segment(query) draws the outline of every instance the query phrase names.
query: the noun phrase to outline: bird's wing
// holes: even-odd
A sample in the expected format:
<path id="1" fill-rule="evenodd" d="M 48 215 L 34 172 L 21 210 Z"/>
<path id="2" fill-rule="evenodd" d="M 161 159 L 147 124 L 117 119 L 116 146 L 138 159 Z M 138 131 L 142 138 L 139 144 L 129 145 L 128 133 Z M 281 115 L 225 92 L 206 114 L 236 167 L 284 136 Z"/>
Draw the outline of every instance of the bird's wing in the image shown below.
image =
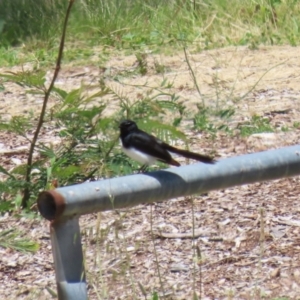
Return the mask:
<path id="1" fill-rule="evenodd" d="M 164 149 L 163 144 L 163 142 L 151 135 L 140 130 L 130 134 L 130 136 L 126 137 L 124 142 L 129 144 L 133 147 L 143 152 L 156 158 L 160 161 L 178 166 L 180 164 L 174 160 L 168 151 Z"/>

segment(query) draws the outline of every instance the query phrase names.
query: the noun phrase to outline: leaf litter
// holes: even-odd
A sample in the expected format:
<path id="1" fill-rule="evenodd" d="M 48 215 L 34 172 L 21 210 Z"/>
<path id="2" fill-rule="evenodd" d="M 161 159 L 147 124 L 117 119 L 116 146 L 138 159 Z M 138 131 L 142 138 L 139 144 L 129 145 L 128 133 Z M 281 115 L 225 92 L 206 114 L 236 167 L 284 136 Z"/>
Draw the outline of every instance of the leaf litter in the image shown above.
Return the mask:
<path id="1" fill-rule="evenodd" d="M 101 213 L 80 217 L 82 239 L 86 264 L 89 299 L 149 299 L 157 292 L 159 296 L 165 295 L 167 299 L 192 299 L 194 282 L 196 292 L 201 299 L 271 299 L 276 297 L 299 298 L 300 290 L 300 265 L 299 261 L 300 245 L 300 209 L 298 203 L 299 177 L 294 177 L 211 192 L 207 194 L 171 200 L 151 205 L 142 205 L 129 209 Z M 298 48 L 281 46 L 277 47 L 262 47 L 258 50 L 252 51 L 242 47 L 213 50 L 190 55 L 203 95 L 216 101 L 216 86 L 223 94 L 221 105 L 225 103 L 235 105 L 237 118 L 233 122 L 242 122 L 255 114 L 267 117 L 274 127 L 290 126 L 299 119 L 299 84 L 300 66 Z M 52 299 L 56 291 L 48 222 L 40 219 L 17 218 L 6 214 L 0 217 L 0 231 L 18 227 L 27 232 L 26 236 L 38 242 L 41 248 L 34 254 L 18 252 L 8 248 L 0 248 L 0 292 L 2 299 Z M 215 149 L 220 158 L 266 150 L 299 143 L 299 129 L 284 132 L 260 133 L 243 138 L 239 136 L 229 137 L 218 131 L 213 141 L 208 134 L 199 135 L 191 130 L 186 133 L 192 140 L 192 150 L 203 149 Z M 194 87 L 182 53 L 169 56 L 150 55 L 166 66 L 168 71 L 163 75 L 173 82 L 173 88 L 191 109 L 199 102 L 199 96 Z M 40 101 L 9 84 L 5 84 L 5 91 L 0 93 L 0 110 L 6 118 L 40 107 Z M 27 141 L 8 133 L 0 132 L 1 165 L 8 169 L 25 162 Z M 68 66 L 60 75 L 60 83 L 71 90 L 84 82 L 91 84 L 104 71 L 93 66 L 81 67 Z M 118 75 L 134 64 L 134 56 L 122 57 L 113 57 L 106 63 L 105 70 Z M 146 76 L 124 77 L 124 82 L 128 83 L 157 85 L 162 79 L 162 75 L 157 74 L 150 68 Z M 122 92 L 133 99 L 137 97 L 137 88 L 122 84 Z M 234 97 L 242 97 L 268 69 L 266 74 L 244 99 L 234 102 Z M 53 141 L 53 129 L 44 129 L 41 139 Z M 194 240 L 193 235 L 192 204 L 194 211 Z M 151 210 L 153 228 L 150 227 Z"/>

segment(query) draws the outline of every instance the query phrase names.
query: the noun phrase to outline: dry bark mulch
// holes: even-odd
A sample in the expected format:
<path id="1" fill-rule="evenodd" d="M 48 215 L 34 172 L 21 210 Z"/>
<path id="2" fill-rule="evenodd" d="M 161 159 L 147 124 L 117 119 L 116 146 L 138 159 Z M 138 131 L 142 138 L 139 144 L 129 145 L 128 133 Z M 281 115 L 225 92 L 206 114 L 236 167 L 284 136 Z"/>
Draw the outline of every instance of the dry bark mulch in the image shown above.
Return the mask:
<path id="1" fill-rule="evenodd" d="M 139 284 L 143 286 L 149 300 L 154 291 L 171 299 L 191 299 L 193 295 L 193 286 L 202 299 L 273 299 L 280 296 L 289 299 L 299 299 L 300 291 L 299 235 L 300 225 L 300 209 L 298 204 L 299 176 L 211 192 L 206 195 L 176 199 L 152 205 L 142 205 L 130 209 L 106 212 L 80 217 L 82 237 L 86 263 L 89 299 L 144 299 Z M 246 138 L 230 137 L 219 131 L 214 139 L 191 131 L 187 132 L 192 144 L 192 150 L 203 149 L 215 149 L 220 159 L 232 156 L 298 144 L 300 135 L 298 128 L 284 133 L 279 129 L 285 126 L 292 128 L 294 122 L 299 120 L 299 79 L 300 70 L 299 49 L 290 47 L 266 47 L 253 52 L 245 48 L 229 48 L 193 54 L 191 58 L 204 96 L 215 101 L 216 83 L 220 87 L 223 96 L 222 101 L 230 101 L 230 88 L 234 87 L 234 96 L 242 95 L 253 86 L 266 70 L 270 70 L 249 95 L 239 102 L 232 102 L 237 112 L 237 119 L 233 122 L 242 122 L 255 113 L 267 117 L 278 130 L 274 133 L 257 134 Z M 1 299 L 52 299 L 49 290 L 56 291 L 55 280 L 49 235 L 49 223 L 42 219 L 19 218 L 7 214 L 0 217 L 0 229 L 19 228 L 26 236 L 39 242 L 41 248 L 37 253 L 31 254 L 0 248 L 0 289 Z M 169 72 L 164 75 L 174 82 L 174 89 L 191 108 L 200 99 L 194 87 L 182 55 L 168 56 L 150 56 L 169 67 Z M 40 104 L 39 99 L 31 98 L 21 90 L 8 84 L 5 91 L 0 93 L 0 110 L 6 118 L 28 111 L 33 107 L 38 110 Z M 0 132 L 0 164 L 10 169 L 25 161 L 28 143 L 11 134 Z M 93 83 L 101 71 L 94 67 L 74 68 L 70 67 L 61 73 L 59 82 L 70 89 L 78 86 L 83 81 Z M 106 67 L 112 72 L 119 72 L 132 66 L 135 57 L 111 58 Z M 146 77 L 124 78 L 128 82 L 132 79 L 136 84 L 146 82 L 153 84 L 160 82 L 162 77 L 150 69 Z M 52 128 L 44 130 L 41 136 L 46 142 L 53 137 Z M 125 94 L 136 98 L 138 92 L 131 87 L 123 86 Z M 196 238 L 192 238 L 193 217 L 194 218 Z M 162 286 L 158 274 L 158 268 L 162 279 Z M 153 226 L 151 230 L 151 215 Z"/>

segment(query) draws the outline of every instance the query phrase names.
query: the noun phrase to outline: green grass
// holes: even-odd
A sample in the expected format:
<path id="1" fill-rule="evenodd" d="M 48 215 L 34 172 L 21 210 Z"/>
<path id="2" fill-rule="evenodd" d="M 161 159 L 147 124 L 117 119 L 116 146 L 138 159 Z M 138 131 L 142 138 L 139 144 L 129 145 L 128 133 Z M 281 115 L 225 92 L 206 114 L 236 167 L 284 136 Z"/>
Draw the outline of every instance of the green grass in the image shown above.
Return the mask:
<path id="1" fill-rule="evenodd" d="M 176 1 L 166 3 L 146 1 L 117 1 L 105 2 L 93 0 L 76 1 L 71 13 L 68 25 L 67 38 L 68 42 L 64 50 L 64 63 L 82 64 L 91 63 L 90 58 L 95 55 L 94 46 L 103 49 L 99 54 L 101 64 L 113 51 L 133 49 L 138 65 L 131 73 L 143 76 L 148 72 L 147 55 L 140 49 L 145 47 L 161 50 L 176 48 L 181 49 L 186 43 L 198 50 L 232 44 L 248 44 L 251 48 L 260 43 L 270 43 L 272 35 L 286 36 L 291 32 L 290 21 L 284 18 L 288 8 L 295 25 L 298 19 L 297 12 L 299 8 L 294 1 L 260 1 L 260 6 L 252 1 L 232 1 L 229 7 L 226 1 L 219 0 L 203 2 L 194 6 L 192 2 Z M 218 102 L 224 97 L 219 93 L 216 107 L 207 107 L 194 75 L 193 84 L 198 88 L 199 100 L 198 111 L 188 116 L 184 105 L 180 103 L 178 95 L 172 93 L 171 86 L 163 80 L 159 87 L 154 87 L 149 91 L 142 92 L 139 99 L 133 101 L 107 85 L 104 80 L 99 82 L 99 91 L 95 95 L 85 96 L 84 86 L 71 92 L 56 88 L 53 93 L 57 99 L 57 104 L 47 114 L 44 122 L 59 129 L 58 135 L 64 140 L 64 146 L 57 149 L 41 144 L 39 148 L 40 157 L 35 163 L 35 167 L 40 172 L 32 175 L 30 186 L 34 201 L 38 191 L 52 187 L 52 181 L 58 178 L 60 185 L 69 185 L 94 177 L 95 171 L 100 178 L 130 173 L 138 166 L 116 151 L 114 157 L 110 155 L 116 143 L 116 120 L 131 118 L 137 121 L 147 120 L 146 128 L 141 121 L 141 127 L 163 139 L 169 136 L 174 139 L 184 139 L 184 135 L 176 129 L 185 118 L 193 121 L 195 130 L 207 132 L 214 138 L 220 130 L 232 135 L 235 129 L 230 126 L 235 109 L 225 105 L 220 108 Z M 7 15 L 2 14 L 2 37 L 0 51 L 0 65 L 11 65 L 32 62 L 37 66 L 31 71 L 12 74 L 0 74 L 3 81 L 10 81 L 31 89 L 31 93 L 44 94 L 45 70 L 42 66 L 53 65 L 56 58 L 63 19 L 66 7 L 57 0 L 47 3 L 39 3 L 37 8 L 32 9 L 33 0 L 17 0 L 13 3 L 0 2 L 0 11 Z M 23 180 L 26 165 L 21 165 L 10 171 L 1 166 L 0 173 L 7 175 L 5 183 L 0 182 L 0 196 L 11 204 L 3 201 L 0 206 L 0 211 L 6 211 L 18 204 L 20 192 L 29 185 Z M 10 131 L 27 139 L 27 131 L 33 131 L 36 125 L 32 120 L 32 115 L 16 116 L 9 121 L 0 120 L 0 130 Z M 268 120 L 255 116 L 250 120 L 238 128 L 240 136 L 245 136 L 255 133 L 274 131 Z M 108 96 L 120 107 L 113 117 L 106 118 L 101 114 L 108 104 L 104 101 L 96 105 L 93 99 Z M 164 73 L 164 66 L 156 63 L 156 73 Z M 108 139 L 104 140 L 94 139 L 99 132 Z M 190 72 L 194 74 L 186 52 L 186 59 Z M 162 123 L 167 113 L 170 117 L 167 125 Z M 159 101 L 161 95 L 168 96 L 169 101 Z M 37 18 L 43 16 L 42 20 L 30 22 L 30 18 Z M 262 31 L 268 28 L 269 35 L 262 35 Z M 14 32 L 7 28 L 9 24 L 16 28 Z M 99 161 L 101 166 L 92 165 L 94 161 Z M 152 128 L 160 128 L 156 133 Z M 18 22 L 11 22 L 17 17 Z"/>
<path id="2" fill-rule="evenodd" d="M 231 45 L 246 45 L 253 49 L 257 48 L 261 44 L 271 45 L 276 44 L 286 44 L 295 45 L 299 44 L 300 34 L 300 6 L 296 0 L 282 1 L 278 0 L 245 1 L 235 0 L 229 1 L 221 0 L 195 2 L 174 0 L 175 1 L 124 1 L 83 0 L 75 2 L 68 28 L 68 44 L 78 46 L 65 52 L 65 58 L 68 62 L 78 58 L 86 61 L 94 54 L 91 47 L 100 45 L 117 50 L 135 50 L 147 48 L 153 51 L 171 51 L 182 48 L 184 44 L 193 45 L 195 51 Z M 56 49 L 60 35 L 67 2 L 59 0 L 37 2 L 33 0 L 0 1 L 0 51 L 0 65 L 12 65 L 24 62 L 24 58 L 37 61 L 46 64 L 52 61 L 53 53 Z M 8 50 L 12 46 L 20 46 L 12 51 Z"/>
<path id="3" fill-rule="evenodd" d="M 56 99 L 56 105 L 48 109 L 43 123 L 48 125 L 52 128 L 57 128 L 57 134 L 64 143 L 56 147 L 39 142 L 35 149 L 39 152 L 39 157 L 34 159 L 32 167 L 38 171 L 31 174 L 29 183 L 25 179 L 27 167 L 26 163 L 17 166 L 9 171 L 6 166 L 0 166 L 0 174 L 4 176 L 0 184 L 0 213 L 13 210 L 20 207 L 20 196 L 26 187 L 31 191 L 30 205 L 34 202 L 39 191 L 53 188 L 53 182 L 58 181 L 59 186 L 72 185 L 95 177 L 104 178 L 133 173 L 134 169 L 138 169 L 139 165 L 125 157 L 118 149 L 118 124 L 121 119 L 132 118 L 146 131 L 153 132 L 162 139 L 181 139 L 185 142 L 185 135 L 176 128 L 180 124 L 185 108 L 182 104 L 178 103 L 178 98 L 171 94 L 169 86 L 161 84 L 159 89 L 153 88 L 151 92 L 142 92 L 139 99 L 133 101 L 115 91 L 104 82 L 100 82 L 97 86 L 99 90 L 93 94 L 86 95 L 84 86 L 69 92 L 60 88 L 54 87 L 52 94 Z M 41 68 L 30 71 L 23 71 L 12 73 L 0 74 L 0 78 L 5 82 L 10 82 L 23 86 L 25 91 L 29 87 L 31 93 L 42 95 L 46 89 L 45 84 L 45 72 Z M 30 113 L 22 115 L 14 116 L 9 120 L 0 120 L 0 131 L 13 133 L 17 136 L 28 139 L 28 132 L 33 132 L 36 127 L 36 116 Z M 103 98 L 110 95 L 111 101 L 115 103 L 119 109 L 111 117 L 104 117 L 103 112 L 109 104 L 104 99 L 101 103 L 98 98 Z M 171 114 L 167 125 L 161 122 L 167 113 Z M 160 95 L 169 96 L 170 100 L 160 101 Z M 141 66 L 137 66 L 137 72 L 142 73 Z M 144 60 L 141 56 L 139 64 L 144 65 Z"/>
<path id="4" fill-rule="evenodd" d="M 267 119 L 259 116 L 254 115 L 251 119 L 250 121 L 244 123 L 238 127 L 238 128 L 240 132 L 241 136 L 245 137 L 246 136 L 250 136 L 248 135 L 259 133 L 274 132 L 275 130 L 270 123 L 271 122 Z"/>
<path id="5" fill-rule="evenodd" d="M 22 236 L 21 232 L 15 229 L 7 229 L 5 230 L 1 230 L 0 233 L 0 247 L 5 248 L 13 249 L 18 251 L 27 252 L 35 252 L 39 249 L 39 245 L 35 242 L 28 239 L 29 238 L 19 237 Z"/>
<path id="6" fill-rule="evenodd" d="M 286 44 L 297 45 L 299 41 L 300 6 L 297 1 L 264 0 L 258 1 L 225 0 L 203 1 L 195 4 L 188 1 L 119 1 L 83 0 L 76 1 L 68 27 L 66 47 L 64 51 L 64 63 L 69 62 L 76 65 L 91 63 L 91 58 L 98 54 L 100 61 L 105 61 L 110 54 L 118 51 L 135 54 L 138 65 L 132 74 L 145 75 L 148 70 L 144 50 L 148 50 L 172 53 L 186 45 L 193 51 L 198 51 L 231 45 L 245 45 L 254 50 L 261 45 Z M 192 116 L 187 116 L 186 109 L 178 100 L 180 96 L 172 94 L 171 87 L 164 80 L 160 86 L 142 94 L 140 98 L 134 101 L 128 99 L 126 95 L 121 95 L 103 82 L 98 83 L 99 92 L 88 97 L 85 92 L 84 87 L 70 91 L 55 88 L 53 94 L 56 98 L 56 104 L 46 115 L 44 123 L 55 130 L 63 141 L 59 147 L 41 143 L 37 147 L 38 156 L 34 162 L 34 167 L 37 172 L 31 175 L 30 187 L 32 194 L 30 204 L 34 202 L 39 191 L 53 188 L 57 180 L 60 186 L 79 183 L 87 179 L 111 177 L 131 173 L 140 166 L 126 158 L 117 146 L 117 121 L 126 117 L 136 120 L 141 128 L 163 139 L 181 139 L 186 142 L 185 135 L 176 128 L 185 118 L 193 121 L 194 129 L 210 133 L 214 137 L 220 130 L 233 135 L 233 129 L 237 129 L 240 135 L 245 137 L 254 133 L 276 131 L 267 119 L 255 116 L 237 128 L 230 128 L 231 117 L 236 113 L 233 107 L 206 107 L 203 102 Z M 34 63 L 36 67 L 33 71 L 17 73 L 9 76 L 1 74 L 1 79 L 19 84 L 38 94 L 45 90 L 43 67 L 53 65 L 56 58 L 63 19 L 67 1 L 58 0 L 37 2 L 33 0 L 0 1 L 0 66 L 22 65 L 29 62 Z M 0 214 L 20 209 L 21 194 L 26 185 L 24 177 L 26 165 L 22 165 L 10 170 L 0 165 L 0 173 L 5 175 L 4 180 L 0 182 Z M 9 121 L 0 120 L 0 130 L 14 132 L 16 136 L 27 137 L 28 132 L 33 132 L 36 125 L 31 114 L 16 117 Z M 19 239 L 19 232 L 12 230 L 0 231 L 0 246 L 22 251 L 36 251 L 38 247 L 36 243 L 26 239 Z M 94 99 L 109 95 L 120 109 L 111 117 L 106 117 L 102 114 L 106 104 L 105 100 L 95 106 Z M 127 262 L 122 273 L 114 275 L 126 278 L 126 284 L 133 286 L 132 279 L 125 276 L 125 271 L 130 271 L 130 264 Z M 147 295 L 143 286 L 138 285 L 145 298 L 158 299 L 158 294 L 154 291 Z M 164 66 L 156 62 L 155 69 L 158 74 L 164 73 Z M 100 280 L 91 274 L 91 280 L 99 288 Z M 169 101 L 159 101 L 161 94 L 169 96 Z M 167 124 L 165 114 L 172 115 Z M 233 291 L 228 291 L 228 298 L 233 297 Z M 299 124 L 295 121 L 294 128 L 299 128 Z M 202 98 L 199 92 L 199 104 Z M 0 90 L 5 88 L 0 83 Z"/>

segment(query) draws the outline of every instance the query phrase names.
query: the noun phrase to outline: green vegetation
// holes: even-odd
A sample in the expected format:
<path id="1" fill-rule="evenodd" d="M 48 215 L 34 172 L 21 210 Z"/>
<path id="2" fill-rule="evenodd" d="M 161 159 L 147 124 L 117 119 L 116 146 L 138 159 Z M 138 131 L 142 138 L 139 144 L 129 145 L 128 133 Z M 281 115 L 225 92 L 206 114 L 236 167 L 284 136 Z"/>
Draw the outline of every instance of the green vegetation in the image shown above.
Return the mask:
<path id="1" fill-rule="evenodd" d="M 35 252 L 39 249 L 39 245 L 35 242 L 27 239 L 28 238 L 22 238 L 22 233 L 19 231 L 15 229 L 6 229 L 8 230 L 4 230 L 0 231 L 0 247 L 12 249 L 25 252 Z"/>
<path id="2" fill-rule="evenodd" d="M 232 96 L 233 86 L 229 94 L 223 96 L 216 79 L 212 86 L 218 98 L 215 107 L 203 97 L 184 47 L 188 46 L 191 51 L 199 52 L 203 50 L 231 45 L 245 45 L 254 50 L 262 44 L 289 44 L 294 46 L 299 43 L 300 6 L 296 0 L 227 1 L 223 0 L 185 1 L 180 0 L 166 1 L 123 1 L 83 0 L 76 1 L 71 13 L 67 31 L 67 41 L 64 49 L 64 62 L 75 64 L 91 63 L 91 58 L 97 54 L 99 66 L 114 52 L 134 53 L 137 62 L 129 71 L 123 70 L 108 79 L 118 81 L 121 77 L 144 76 L 149 72 L 146 50 L 166 52 L 184 50 L 192 81 L 199 95 L 196 113 L 189 111 L 178 95 L 172 91 L 172 83 L 163 78 L 159 86 L 143 86 L 137 99 L 131 99 L 110 85 L 102 78 L 96 83 L 69 90 L 55 86 L 49 92 L 55 104 L 45 110 L 45 115 L 35 111 L 5 119 L 0 117 L 0 132 L 9 132 L 33 145 L 34 155 L 27 179 L 28 164 L 22 164 L 10 169 L 0 164 L 0 213 L 11 213 L 19 217 L 24 189 L 30 192 L 22 215 L 32 216 L 31 208 L 41 190 L 79 183 L 87 180 L 102 179 L 132 173 L 140 166 L 125 156 L 118 147 L 118 123 L 125 118 L 133 118 L 139 127 L 167 141 L 180 139 L 186 143 L 186 137 L 178 128 L 185 122 L 191 124 L 193 130 L 207 133 L 214 139 L 220 131 L 230 135 L 236 134 L 243 137 L 256 133 L 276 131 L 268 119 L 255 115 L 248 121 L 233 126 L 232 121 L 237 109 L 225 103 Z M 68 1 L 56 0 L 51 1 L 16 0 L 0 2 L 0 66 L 9 66 L 31 62 L 33 70 L 0 74 L 0 92 L 5 91 L 5 83 L 13 83 L 22 87 L 26 93 L 46 97 L 48 85 L 46 81 L 46 66 L 54 65 L 61 37 L 61 30 Z M 0 232 L 0 246 L 22 251 L 37 251 L 37 243 L 19 237 L 22 233 L 9 229 Z M 33 143 L 32 133 L 37 131 L 39 113 L 42 127 L 52 131 L 51 140 L 41 140 L 37 132 L 37 143 Z M 146 292 L 146 288 L 138 282 L 138 286 L 145 299 L 160 299 L 157 291 Z M 154 61 L 155 74 L 163 74 L 167 71 L 164 64 Z M 199 265 L 203 259 L 198 245 L 193 252 Z M 107 237 L 107 233 L 99 230 L 99 243 Z M 109 116 L 104 111 L 114 105 L 114 113 Z M 130 271 L 131 264 L 127 263 L 121 276 Z M 100 276 L 91 276 L 90 281 L 101 280 Z M 245 95 L 232 101 L 237 104 Z M 299 122 L 295 122 L 292 127 L 299 128 Z M 228 298 L 233 297 L 233 291 L 229 291 Z M 194 290 L 194 300 L 198 297 Z M 156 262 L 159 273 L 159 261 Z"/>
<path id="3" fill-rule="evenodd" d="M 185 135 L 177 129 L 182 121 L 187 119 L 193 122 L 193 130 L 207 132 L 214 138 L 220 130 L 230 135 L 237 132 L 243 137 L 254 133 L 275 131 L 268 120 L 257 116 L 235 128 L 231 125 L 231 120 L 235 113 L 235 108 L 226 106 L 226 99 L 231 98 L 234 87 L 230 87 L 231 93 L 223 96 L 216 79 L 214 87 L 218 98 L 215 107 L 207 106 L 207 99 L 203 98 L 185 48 L 185 58 L 199 96 L 198 112 L 189 113 L 177 94 L 171 92 L 172 84 L 164 78 L 158 87 L 146 87 L 135 101 L 105 83 L 103 78 L 99 78 L 99 83 L 92 86 L 85 86 L 69 91 L 53 87 L 50 96 L 56 98 L 56 104 L 41 117 L 43 125 L 53 129 L 61 141 L 59 146 L 40 141 L 36 144 L 28 138 L 28 133 L 36 130 L 38 122 L 33 112 L 7 120 L 0 119 L 0 130 L 10 132 L 30 141 L 37 154 L 30 168 L 30 175 L 26 164 L 18 166 L 9 171 L 5 166 L 0 166 L 0 173 L 4 175 L 4 180 L 0 181 L 0 211 L 5 211 L 20 207 L 20 199 L 23 189 L 30 197 L 29 205 L 35 200 L 38 191 L 54 187 L 57 181 L 60 186 L 73 184 L 96 178 L 102 178 L 131 173 L 138 165 L 125 157 L 116 147 L 118 142 L 117 123 L 124 118 L 132 118 L 144 129 L 155 134 L 163 139 L 181 139 L 185 142 Z M 170 2 L 152 1 L 113 1 L 107 2 L 92 0 L 74 1 L 67 28 L 67 46 L 63 49 L 65 61 L 75 60 L 81 63 L 94 55 L 93 46 L 101 45 L 103 50 L 98 52 L 102 62 L 116 49 L 130 49 L 135 53 L 136 61 L 135 67 L 112 76 L 112 79 L 118 81 L 120 77 L 143 76 L 148 72 L 147 56 L 144 47 L 163 51 L 169 47 L 181 49 L 188 44 L 194 51 L 227 45 L 247 45 L 253 48 L 261 43 L 270 44 L 275 43 L 296 43 L 299 34 L 294 27 L 299 22 L 297 13 L 300 8 L 296 1 L 249 1 L 243 2 L 235 0 L 228 3 L 223 0 L 197 2 L 174 1 Z M 32 94 L 47 95 L 44 65 L 53 64 L 57 52 L 63 20 L 67 3 L 59 0 L 37 3 L 32 0 L 17 0 L 13 2 L 0 2 L 0 29 L 1 33 L 0 62 L 7 65 L 34 61 L 33 71 L 0 74 L 3 82 L 12 82 L 23 87 L 25 91 Z M 118 108 L 113 116 L 108 117 L 103 112 L 113 104 Z M 155 61 L 154 67 L 157 74 L 164 74 L 165 66 Z M 94 93 L 86 93 L 90 88 L 98 90 Z M 0 84 L 0 89 L 4 91 L 4 85 Z M 288 37 L 294 36 L 293 42 Z M 168 100 L 160 100 L 161 96 Z"/>
<path id="4" fill-rule="evenodd" d="M 203 107 L 202 105 L 198 105 L 198 111 L 195 115 L 193 119 L 194 123 L 194 127 L 195 129 L 208 132 L 214 137 L 217 132 L 221 130 L 226 132 L 229 134 L 233 133 L 231 128 L 230 130 L 229 124 L 230 118 L 234 115 L 235 111 L 233 108 L 229 108 L 223 109 L 213 110 L 209 108 Z"/>
<path id="5" fill-rule="evenodd" d="M 58 180 L 59 186 L 74 184 L 97 177 L 102 178 L 131 173 L 138 168 L 138 164 L 129 159 L 115 147 L 118 142 L 118 124 L 121 119 L 131 118 L 137 121 L 140 127 L 164 139 L 185 139 L 184 135 L 174 127 L 180 123 L 184 107 L 177 103 L 178 98 L 168 92 L 169 86 L 161 86 L 160 91 L 149 91 L 133 102 L 102 83 L 97 86 L 100 90 L 86 97 L 84 87 L 69 92 L 55 87 L 52 94 L 56 99 L 57 104 L 47 111 L 43 125 L 56 131 L 58 137 L 61 141 L 57 147 L 51 143 L 38 142 L 36 149 L 39 154 L 38 158 L 33 162 L 30 182 L 25 181 L 27 165 L 20 165 L 10 171 L 1 166 L 0 173 L 7 175 L 5 181 L 0 182 L 0 210 L 4 211 L 20 205 L 20 193 L 25 187 L 29 188 L 32 202 L 36 199 L 37 193 L 41 190 L 53 188 L 53 181 Z M 29 87 L 32 94 L 42 94 L 45 89 L 45 74 L 38 69 L 31 72 L 27 71 L 11 74 L 0 74 L 3 79 L 22 85 L 25 89 Z M 32 132 L 36 129 L 37 121 L 32 114 L 13 117 L 10 121 L 0 120 L 0 130 L 12 132 L 16 135 L 28 140 L 28 132 Z M 110 103 L 116 103 L 119 109 L 113 117 L 103 117 L 103 112 L 107 106 L 105 97 L 110 97 Z M 171 112 L 169 120 L 171 125 L 162 124 L 160 120 L 169 112 Z M 170 101 L 161 101 L 158 97 L 162 95 L 169 95 Z M 102 103 L 96 102 L 99 97 L 103 99 Z M 149 120 L 154 117 L 157 121 Z"/>
<path id="6" fill-rule="evenodd" d="M 246 122 L 238 127 L 238 128 L 240 131 L 241 136 L 248 136 L 252 134 L 259 133 L 270 132 L 274 132 L 274 128 L 271 125 L 269 120 L 265 118 L 258 116 L 254 115 L 250 121 Z"/>
<path id="7" fill-rule="evenodd" d="M 100 45 L 121 50 L 135 50 L 147 48 L 153 50 L 174 51 L 174 48 L 181 49 L 183 44 L 193 45 L 195 51 L 231 45 L 246 45 L 253 49 L 257 48 L 261 44 L 289 44 L 294 46 L 299 43 L 300 33 L 300 7 L 297 0 L 269 0 L 253 1 L 227 0 L 184 1 L 180 0 L 168 1 L 149 0 L 145 1 L 123 1 L 84 0 L 75 2 L 68 26 L 68 46 L 65 50 L 65 61 L 82 60 L 88 59 L 95 54 L 92 47 Z M 56 50 L 66 9 L 67 1 L 57 0 L 50 1 L 14 0 L 14 1 L 0 1 L 0 58 L 0 64 L 10 65 L 30 60 L 45 64 L 52 63 Z M 20 46 L 13 51 L 6 51 L 11 45 Z"/>

